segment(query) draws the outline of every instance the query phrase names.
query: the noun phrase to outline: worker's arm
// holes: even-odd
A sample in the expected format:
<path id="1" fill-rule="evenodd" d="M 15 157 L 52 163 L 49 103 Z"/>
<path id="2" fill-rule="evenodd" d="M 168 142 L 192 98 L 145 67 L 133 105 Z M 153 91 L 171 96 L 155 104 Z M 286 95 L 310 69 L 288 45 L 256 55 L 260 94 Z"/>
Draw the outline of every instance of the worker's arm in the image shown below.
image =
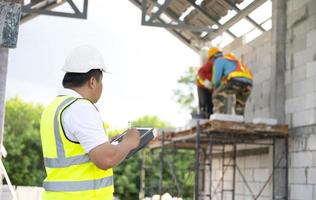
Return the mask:
<path id="1" fill-rule="evenodd" d="M 123 161 L 130 151 L 138 146 L 140 138 L 139 136 L 139 132 L 135 129 L 130 129 L 126 135 L 120 143 L 116 145 L 112 145 L 110 142 L 106 142 L 97 146 L 94 148 L 89 152 L 89 156 L 92 162 L 99 168 L 105 170 L 117 165 L 122 161 Z"/>
<path id="2" fill-rule="evenodd" d="M 210 81 L 212 70 L 212 62 L 208 61 L 208 62 L 201 66 L 198 71 L 198 75 L 200 79 L 204 80 L 209 79 Z"/>

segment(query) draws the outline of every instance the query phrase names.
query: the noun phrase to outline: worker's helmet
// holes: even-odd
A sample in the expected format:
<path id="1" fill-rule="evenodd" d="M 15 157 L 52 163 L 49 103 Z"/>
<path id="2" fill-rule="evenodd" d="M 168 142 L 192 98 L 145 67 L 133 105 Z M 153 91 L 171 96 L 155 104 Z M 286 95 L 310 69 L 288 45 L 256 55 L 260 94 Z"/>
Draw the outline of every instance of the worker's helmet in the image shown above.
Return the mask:
<path id="1" fill-rule="evenodd" d="M 227 53 L 223 55 L 226 57 L 232 59 L 237 59 L 235 54 L 231 53 Z"/>
<path id="2" fill-rule="evenodd" d="M 88 45 L 84 45 L 75 48 L 69 53 L 66 59 L 63 67 L 62 70 L 66 72 L 73 73 L 86 73 L 93 69 L 99 69 L 104 72 L 107 72 L 103 57 L 99 50 L 96 48 Z"/>
<path id="3" fill-rule="evenodd" d="M 220 56 L 222 55 L 222 51 L 218 48 L 215 47 L 211 48 L 208 50 L 208 59 L 212 59 L 210 58 Z"/>

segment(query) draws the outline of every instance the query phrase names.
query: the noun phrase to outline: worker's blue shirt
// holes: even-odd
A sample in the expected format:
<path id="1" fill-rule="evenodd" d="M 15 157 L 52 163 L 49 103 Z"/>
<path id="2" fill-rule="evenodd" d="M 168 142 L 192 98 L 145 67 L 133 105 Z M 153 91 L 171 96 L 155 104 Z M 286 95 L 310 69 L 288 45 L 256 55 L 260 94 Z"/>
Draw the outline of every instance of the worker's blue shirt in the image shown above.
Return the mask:
<path id="1" fill-rule="evenodd" d="M 236 70 L 237 66 L 236 62 L 223 58 L 217 58 L 214 63 L 213 72 L 213 76 L 212 81 L 214 86 L 217 87 L 219 86 L 223 77 L 227 77 L 231 72 Z M 252 84 L 252 80 L 251 80 L 247 78 L 234 78 L 232 79 L 251 84 Z"/>

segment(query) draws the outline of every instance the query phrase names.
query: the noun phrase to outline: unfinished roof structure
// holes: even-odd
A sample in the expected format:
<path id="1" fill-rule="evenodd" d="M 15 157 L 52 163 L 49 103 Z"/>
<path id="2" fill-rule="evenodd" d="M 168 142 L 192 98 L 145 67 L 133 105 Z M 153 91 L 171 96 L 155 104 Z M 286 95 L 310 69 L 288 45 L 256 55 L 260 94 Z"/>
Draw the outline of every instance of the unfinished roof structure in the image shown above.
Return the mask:
<path id="1" fill-rule="evenodd" d="M 259 35 L 263 32 L 270 30 L 271 26 L 271 12 L 263 12 L 261 11 L 267 7 L 271 7 L 271 1 L 265 0 L 129 0 L 142 10 L 142 25 L 161 27 L 165 27 L 169 31 L 195 51 L 199 51 L 203 46 L 216 45 L 216 41 L 221 40 L 225 41 L 223 46 L 244 34 L 250 33 L 253 35 Z M 240 26 L 236 29 L 237 24 L 243 25 L 242 30 L 240 30 Z M 248 28 L 244 28 L 246 24 Z"/>
<path id="2" fill-rule="evenodd" d="M 81 2 L 79 2 L 83 5 L 79 6 L 79 3 L 72 0 L 19 0 L 19 1 L 23 6 L 22 5 L 22 10 L 21 23 L 23 23 L 32 18 L 38 15 L 44 15 L 59 16 L 63 17 L 76 18 L 85 19 L 87 18 L 88 6 L 88 0 L 84 0 Z M 72 12 L 57 11 L 53 9 L 65 3 L 69 3 L 71 10 L 72 8 Z M 78 9 L 81 8 L 82 6 L 82 9 Z"/>

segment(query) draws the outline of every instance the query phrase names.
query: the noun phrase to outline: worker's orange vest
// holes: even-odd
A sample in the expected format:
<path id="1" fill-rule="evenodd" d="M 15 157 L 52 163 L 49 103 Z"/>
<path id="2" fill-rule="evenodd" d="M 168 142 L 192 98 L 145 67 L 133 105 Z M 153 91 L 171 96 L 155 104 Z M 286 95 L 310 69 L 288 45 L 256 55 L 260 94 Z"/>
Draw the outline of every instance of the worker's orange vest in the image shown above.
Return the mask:
<path id="1" fill-rule="evenodd" d="M 238 60 L 236 58 L 227 55 L 223 57 L 226 59 L 235 62 L 237 66 L 235 70 L 235 71 L 230 72 L 224 79 L 226 80 L 224 81 L 231 80 L 233 78 L 246 78 L 252 80 L 253 80 L 253 76 L 250 70 Z"/>

